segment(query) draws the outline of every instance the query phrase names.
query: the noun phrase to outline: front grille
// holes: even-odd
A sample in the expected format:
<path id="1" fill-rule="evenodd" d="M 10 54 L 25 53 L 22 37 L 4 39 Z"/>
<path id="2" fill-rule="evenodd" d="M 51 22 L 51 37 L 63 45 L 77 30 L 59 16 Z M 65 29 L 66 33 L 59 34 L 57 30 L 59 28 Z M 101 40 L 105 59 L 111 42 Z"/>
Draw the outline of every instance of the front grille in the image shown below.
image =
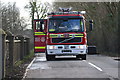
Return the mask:
<path id="1" fill-rule="evenodd" d="M 82 42 L 82 38 L 80 37 L 76 37 L 72 39 L 68 38 L 52 38 L 52 43 L 77 43 Z M 69 40 L 66 40 L 67 39 Z"/>

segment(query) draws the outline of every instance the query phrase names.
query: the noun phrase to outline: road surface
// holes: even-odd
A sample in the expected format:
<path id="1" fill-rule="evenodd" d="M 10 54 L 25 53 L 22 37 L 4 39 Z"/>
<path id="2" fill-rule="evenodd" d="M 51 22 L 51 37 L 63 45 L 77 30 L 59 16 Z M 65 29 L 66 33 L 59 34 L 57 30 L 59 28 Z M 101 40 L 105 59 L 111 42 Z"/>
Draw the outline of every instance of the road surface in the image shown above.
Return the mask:
<path id="1" fill-rule="evenodd" d="M 46 61 L 46 59 L 44 53 L 40 53 L 42 54 L 37 54 L 37 55 L 28 67 L 27 66 L 26 72 L 23 79 L 25 80 L 28 79 L 42 79 L 47 78 L 46 80 L 50 79 L 54 80 L 52 79 L 56 78 L 55 80 L 59 79 L 60 80 L 64 80 L 62 79 L 69 80 L 77 80 L 75 79 L 80 80 L 120 80 L 118 79 L 119 71 L 118 73 L 119 69 L 119 65 L 118 65 L 120 62 L 116 60 L 115 59 L 114 61 L 115 57 L 110 57 L 98 55 L 87 55 L 87 60 L 84 60 L 76 59 L 75 56 L 59 56 L 55 59 L 57 60 L 51 61 Z"/>

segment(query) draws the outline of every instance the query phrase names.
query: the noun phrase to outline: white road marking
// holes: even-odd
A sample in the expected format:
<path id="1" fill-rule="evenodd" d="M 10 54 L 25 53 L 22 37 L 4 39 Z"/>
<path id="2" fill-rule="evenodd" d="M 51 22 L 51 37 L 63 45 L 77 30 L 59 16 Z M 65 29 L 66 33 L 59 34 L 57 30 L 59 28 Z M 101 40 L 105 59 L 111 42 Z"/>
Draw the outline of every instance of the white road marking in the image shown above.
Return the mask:
<path id="1" fill-rule="evenodd" d="M 29 69 L 35 60 L 36 59 L 35 57 L 29 65 L 28 65 L 27 69 Z"/>
<path id="2" fill-rule="evenodd" d="M 100 71 L 103 71 L 101 68 L 90 62 L 88 62 L 85 60 L 82 61 L 86 62 L 93 67 Z"/>
<path id="3" fill-rule="evenodd" d="M 88 62 L 88 64 L 89 64 L 95 68 L 100 71 L 104 71 L 102 69 L 92 63 Z"/>
<path id="4" fill-rule="evenodd" d="M 29 69 L 35 60 L 37 58 L 34 58 L 31 63 L 30 63 L 26 69 L 25 73 L 22 79 L 23 80 L 24 80 L 26 76 Z"/>
<path id="5" fill-rule="evenodd" d="M 46 58 L 47 57 L 38 57 L 37 56 L 36 61 L 47 61 Z"/>

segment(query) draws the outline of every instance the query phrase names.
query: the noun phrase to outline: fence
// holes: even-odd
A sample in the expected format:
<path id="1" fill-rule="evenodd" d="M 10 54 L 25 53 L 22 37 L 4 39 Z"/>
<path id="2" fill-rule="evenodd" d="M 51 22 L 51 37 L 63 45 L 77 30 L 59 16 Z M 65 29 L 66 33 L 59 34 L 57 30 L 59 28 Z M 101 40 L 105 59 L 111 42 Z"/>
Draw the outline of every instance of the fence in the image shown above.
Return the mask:
<path id="1" fill-rule="evenodd" d="M 25 37 L 20 35 L 16 36 L 12 35 L 9 35 L 5 36 L 7 35 L 2 35 L 2 41 L 3 45 L 2 43 L 3 47 L 2 45 L 3 49 L 2 48 L 3 52 L 2 50 L 3 56 L 3 67 L 4 65 L 3 70 L 3 75 L 5 78 L 5 74 L 9 71 L 9 72 L 13 72 L 12 71 L 16 62 L 23 59 L 24 57 L 25 56 L 29 54 L 30 52 L 30 48 L 29 50 L 30 45 L 29 47 L 30 39 L 27 37 Z"/>

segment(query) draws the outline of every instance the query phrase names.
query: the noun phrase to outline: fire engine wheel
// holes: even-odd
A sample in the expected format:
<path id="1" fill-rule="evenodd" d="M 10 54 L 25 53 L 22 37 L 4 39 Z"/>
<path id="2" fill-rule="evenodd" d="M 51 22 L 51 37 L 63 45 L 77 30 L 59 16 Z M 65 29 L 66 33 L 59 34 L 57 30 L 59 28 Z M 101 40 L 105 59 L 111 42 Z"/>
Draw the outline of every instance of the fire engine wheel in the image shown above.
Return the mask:
<path id="1" fill-rule="evenodd" d="M 55 60 L 55 55 L 46 55 L 46 57 L 47 61 L 54 60 Z"/>
<path id="2" fill-rule="evenodd" d="M 80 55 L 76 55 L 77 60 L 78 59 L 81 58 L 82 60 L 86 60 L 86 54 L 78 54 Z"/>

